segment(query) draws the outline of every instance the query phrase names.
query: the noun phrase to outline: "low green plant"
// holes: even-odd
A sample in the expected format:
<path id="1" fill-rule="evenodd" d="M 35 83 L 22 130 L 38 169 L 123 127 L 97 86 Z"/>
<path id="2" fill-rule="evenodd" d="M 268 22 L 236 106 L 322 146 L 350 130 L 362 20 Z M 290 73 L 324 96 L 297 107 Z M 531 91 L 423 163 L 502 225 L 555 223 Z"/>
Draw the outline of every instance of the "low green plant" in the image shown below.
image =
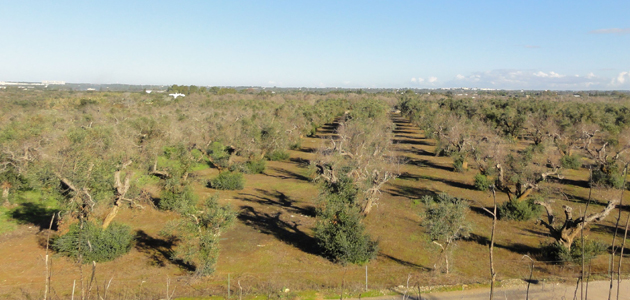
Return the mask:
<path id="1" fill-rule="evenodd" d="M 508 220 L 525 221 L 533 219 L 538 218 L 542 210 L 540 206 L 535 204 L 535 199 L 530 198 L 526 200 L 515 200 L 507 201 L 498 206 L 499 219 Z"/>
<path id="2" fill-rule="evenodd" d="M 483 191 L 487 191 L 490 187 L 492 184 L 492 180 L 491 180 L 485 175 L 479 173 L 475 175 L 474 180 L 474 185 L 477 190 Z"/>
<path id="3" fill-rule="evenodd" d="M 617 168 L 611 168 L 607 173 L 599 169 L 593 170 L 592 175 L 592 182 L 597 185 L 602 185 L 607 187 L 622 188 L 624 180 L 622 175 Z"/>
<path id="4" fill-rule="evenodd" d="M 168 223 L 161 235 L 180 240 L 179 246 L 173 253 L 173 259 L 181 259 L 186 263 L 191 264 L 195 266 L 195 275 L 202 276 L 206 276 L 211 274 L 215 271 L 215 267 L 219 254 L 219 240 L 221 233 L 233 223 L 236 217 L 236 214 L 229 205 L 220 205 L 218 202 L 218 196 L 215 195 L 206 199 L 203 203 L 201 208 L 189 207 L 186 211 L 181 213 L 181 218 Z"/>
<path id="5" fill-rule="evenodd" d="M 78 259 L 83 263 L 96 262 L 104 262 L 113 260 L 129 252 L 134 238 L 128 225 L 113 223 L 103 230 L 102 227 L 90 221 L 85 222 L 72 224 L 69 231 L 65 234 L 54 239 L 51 246 L 54 251 L 66 256 Z"/>
<path id="6" fill-rule="evenodd" d="M 580 156 L 576 154 L 572 154 L 574 155 L 564 155 L 561 159 L 561 164 L 564 168 L 577 170 L 581 168 L 582 164 L 582 161 Z"/>
<path id="7" fill-rule="evenodd" d="M 209 187 L 219 190 L 243 190 L 245 181 L 242 173 L 238 172 L 221 172 L 218 176 L 212 179 L 208 183 Z"/>
<path id="8" fill-rule="evenodd" d="M 280 150 L 275 150 L 265 155 L 266 158 L 271 161 L 280 161 L 289 159 L 290 155 L 288 152 Z"/>
<path id="9" fill-rule="evenodd" d="M 366 263 L 375 257 L 378 252 L 378 241 L 374 241 L 366 232 L 366 228 L 362 221 L 363 217 L 357 204 L 358 190 L 350 178 L 344 175 L 336 183 L 326 183 L 322 188 L 321 205 L 317 212 L 318 218 L 315 229 L 315 238 L 322 250 L 323 254 L 334 261 L 345 265 L 349 263 L 354 264 L 362 264 Z"/>
<path id="10" fill-rule="evenodd" d="M 158 206 L 160 209 L 178 211 L 187 207 L 194 206 L 197 204 L 198 198 L 195 194 L 190 185 L 185 183 L 182 184 L 176 181 L 180 180 L 174 179 L 170 179 L 166 181 L 164 189 L 161 194 L 161 197 L 158 203 Z"/>
<path id="11" fill-rule="evenodd" d="M 582 238 L 575 239 L 569 249 L 557 242 L 546 244 L 541 247 L 541 255 L 549 260 L 560 263 L 571 263 L 580 264 L 582 261 Z M 584 261 L 587 263 L 597 256 L 606 252 L 608 248 L 608 245 L 595 240 L 591 240 L 584 238 Z"/>
<path id="12" fill-rule="evenodd" d="M 250 160 L 245 163 L 245 168 L 249 174 L 260 174 L 264 172 L 266 168 L 266 161 L 261 159 L 259 160 Z"/>

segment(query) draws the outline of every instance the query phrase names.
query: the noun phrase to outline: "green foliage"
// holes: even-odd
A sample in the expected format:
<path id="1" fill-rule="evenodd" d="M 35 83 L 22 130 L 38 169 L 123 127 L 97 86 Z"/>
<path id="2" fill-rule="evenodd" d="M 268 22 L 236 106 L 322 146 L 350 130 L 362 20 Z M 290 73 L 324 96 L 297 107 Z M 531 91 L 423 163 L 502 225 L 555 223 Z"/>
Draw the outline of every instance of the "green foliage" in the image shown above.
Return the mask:
<path id="1" fill-rule="evenodd" d="M 571 155 L 564 155 L 561 159 L 561 164 L 564 168 L 577 170 L 581 168 L 582 164 L 581 158 L 578 154 L 575 154 Z"/>
<path id="2" fill-rule="evenodd" d="M 266 161 L 262 159 L 258 160 L 259 159 L 255 159 L 251 160 L 246 161 L 248 162 L 242 163 L 236 163 L 232 164 L 229 168 L 229 171 L 234 172 L 239 172 L 247 174 L 259 174 L 263 173 L 266 168 Z"/>
<path id="3" fill-rule="evenodd" d="M 210 148 L 208 152 L 213 164 L 220 168 L 228 168 L 229 166 L 229 161 L 230 155 L 227 151 L 227 148 L 222 144 L 218 142 L 213 142 L 210 146 Z"/>
<path id="4" fill-rule="evenodd" d="M 475 175 L 474 180 L 474 185 L 477 190 L 482 191 L 487 191 L 493 183 L 491 179 L 490 179 L 485 175 L 479 173 Z"/>
<path id="5" fill-rule="evenodd" d="M 181 211 L 189 207 L 197 205 L 198 198 L 190 186 L 186 183 L 182 183 L 180 179 L 174 177 L 166 180 L 158 205 L 159 208 L 165 210 Z"/>
<path id="6" fill-rule="evenodd" d="M 249 174 L 260 174 L 264 172 L 266 168 L 266 161 L 261 159 L 262 160 L 250 160 L 245 163 L 245 167 Z"/>
<path id="7" fill-rule="evenodd" d="M 592 182 L 597 185 L 602 185 L 608 187 L 618 188 L 619 189 L 623 187 L 624 178 L 622 173 L 617 165 L 613 163 L 609 163 L 601 168 L 593 170 L 592 175 Z"/>
<path id="8" fill-rule="evenodd" d="M 441 193 L 435 197 L 427 195 L 423 196 L 421 200 L 426 206 L 426 210 L 423 215 L 424 218 L 422 224 L 426 229 L 431 239 L 448 245 L 462 237 L 468 237 L 470 230 L 470 224 L 466 221 L 466 217 L 469 207 L 465 200 L 451 196 L 445 193 Z"/>
<path id="9" fill-rule="evenodd" d="M 245 181 L 242 173 L 238 172 L 221 172 L 218 176 L 214 178 L 209 181 L 209 187 L 219 190 L 243 190 Z"/>
<path id="10" fill-rule="evenodd" d="M 464 172 L 465 170 L 464 166 L 465 158 L 464 156 L 460 155 L 454 155 L 453 158 L 453 163 L 454 171 L 459 172 Z"/>
<path id="11" fill-rule="evenodd" d="M 525 221 L 533 219 L 538 218 L 540 214 L 542 209 L 539 205 L 534 204 L 535 200 L 531 198 L 528 199 L 519 201 L 519 200 L 506 201 L 498 207 L 499 217 L 501 219 L 508 220 Z"/>
<path id="12" fill-rule="evenodd" d="M 193 207 L 189 207 L 189 210 L 182 214 L 180 219 L 169 223 L 162 234 L 176 239 L 180 241 L 177 248 L 173 254 L 173 259 L 181 259 L 186 263 L 195 265 L 195 275 L 200 276 L 205 276 L 210 275 L 214 272 L 219 253 L 218 247 L 220 234 L 231 225 L 236 217 L 236 213 L 227 205 L 223 206 L 219 205 L 217 196 L 216 195 L 205 200 L 202 206 L 199 210 Z"/>
<path id="13" fill-rule="evenodd" d="M 265 155 L 266 158 L 271 161 L 281 161 L 289 159 L 290 155 L 288 152 L 280 150 L 275 150 Z"/>
<path id="14" fill-rule="evenodd" d="M 562 263 L 569 263 L 581 264 L 582 260 L 582 239 L 578 238 L 573 241 L 570 250 L 568 249 L 558 242 L 554 242 L 541 246 L 541 255 L 549 260 Z M 584 259 L 585 263 L 590 262 L 593 258 L 606 252 L 608 248 L 607 244 L 594 240 L 584 239 Z"/>
<path id="15" fill-rule="evenodd" d="M 88 221 L 89 222 L 78 223 L 72 224 L 69 231 L 65 234 L 54 239 L 52 243 L 52 249 L 63 255 L 78 259 L 83 263 L 88 263 L 93 261 L 100 262 L 104 262 L 113 260 L 129 252 L 132 246 L 133 236 L 130 231 L 130 228 L 126 225 L 115 223 L 110 224 L 104 231 L 101 226 Z"/>
<path id="16" fill-rule="evenodd" d="M 324 255 L 341 264 L 363 264 L 374 258 L 378 251 L 378 242 L 371 239 L 369 235 L 365 232 L 365 225 L 362 223 L 363 217 L 360 212 L 360 208 L 356 204 L 356 199 L 358 194 L 358 190 L 350 178 L 343 176 L 337 183 L 329 184 L 323 187 L 322 196 L 322 204 L 317 212 L 318 218 L 315 229 L 315 237 Z"/>

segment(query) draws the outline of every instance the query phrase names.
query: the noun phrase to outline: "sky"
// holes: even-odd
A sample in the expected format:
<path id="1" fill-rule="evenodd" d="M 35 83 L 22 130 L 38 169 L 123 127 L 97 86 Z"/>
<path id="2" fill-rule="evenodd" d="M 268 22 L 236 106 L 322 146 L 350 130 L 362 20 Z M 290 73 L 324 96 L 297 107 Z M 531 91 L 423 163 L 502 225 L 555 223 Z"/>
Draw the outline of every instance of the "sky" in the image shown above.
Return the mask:
<path id="1" fill-rule="evenodd" d="M 0 81 L 30 81 L 57 80 L 78 83 L 174 84 L 212 86 L 343 87 L 348 88 L 425 88 L 458 87 L 510 89 L 591 90 L 630 90 L 630 1 L 517 1 L 325 1 L 261 1 L 62 1 L 0 1 Z"/>

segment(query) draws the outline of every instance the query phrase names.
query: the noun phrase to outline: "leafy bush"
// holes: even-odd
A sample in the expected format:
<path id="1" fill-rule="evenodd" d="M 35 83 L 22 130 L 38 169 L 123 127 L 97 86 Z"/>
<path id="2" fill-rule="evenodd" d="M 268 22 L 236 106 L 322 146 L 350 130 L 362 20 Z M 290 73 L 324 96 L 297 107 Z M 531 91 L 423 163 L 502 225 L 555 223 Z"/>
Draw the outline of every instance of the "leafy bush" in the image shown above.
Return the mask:
<path id="1" fill-rule="evenodd" d="M 213 164 L 219 168 L 225 168 L 229 167 L 229 161 L 230 155 L 227 151 L 226 147 L 222 144 L 218 142 L 213 142 L 210 146 L 208 150 L 209 155 Z"/>
<path id="2" fill-rule="evenodd" d="M 322 200 L 323 204 L 317 211 L 318 219 L 315 229 L 315 238 L 318 240 L 318 244 L 322 249 L 323 254 L 331 259 L 344 265 L 348 263 L 359 264 L 363 264 L 374 258 L 378 251 L 378 242 L 371 239 L 369 235 L 365 232 L 365 225 L 362 223 L 363 217 L 356 202 L 358 191 L 351 179 L 344 176 L 336 183 L 329 184 L 323 188 Z"/>
<path id="3" fill-rule="evenodd" d="M 218 176 L 214 178 L 209 181 L 209 187 L 219 190 L 240 190 L 244 188 L 244 178 L 242 173 L 238 172 L 221 172 Z"/>
<path id="4" fill-rule="evenodd" d="M 173 258 L 177 259 L 181 259 L 186 263 L 195 265 L 195 274 L 199 276 L 205 276 L 210 275 L 215 271 L 215 267 L 219 254 L 219 242 L 220 234 L 231 225 L 236 217 L 236 214 L 229 205 L 221 206 L 218 202 L 218 196 L 216 195 L 206 199 L 203 203 L 201 210 L 190 208 L 187 212 L 182 214 L 180 219 L 169 222 L 164 231 L 160 234 L 171 238 L 175 238 L 180 241 L 179 246 L 173 253 Z"/>
<path id="5" fill-rule="evenodd" d="M 562 263 L 566 263 L 571 262 L 577 264 L 581 264 L 582 260 L 582 239 L 580 238 L 574 240 L 570 250 L 565 247 L 561 244 L 557 242 L 553 242 L 542 246 L 541 253 L 546 259 Z M 585 239 L 584 244 L 584 259 L 586 263 L 597 256 L 607 251 L 608 245 L 605 244 L 598 241 Z"/>
<path id="6" fill-rule="evenodd" d="M 93 261 L 100 262 L 104 262 L 113 260 L 129 252 L 132 246 L 133 238 L 129 226 L 117 223 L 113 223 L 104 230 L 98 225 L 91 222 L 84 222 L 82 227 L 80 223 L 76 223 L 70 226 L 70 230 L 64 235 L 53 240 L 51 248 L 63 255 L 75 258 L 80 258 L 82 263 L 88 263 Z"/>
<path id="7" fill-rule="evenodd" d="M 538 218 L 542 210 L 540 206 L 534 203 L 535 200 L 530 198 L 530 199 L 520 201 L 518 200 L 514 200 L 505 202 L 498 207 L 499 215 L 500 219 L 508 220 L 525 221 L 530 220 L 534 218 Z"/>
<path id="8" fill-rule="evenodd" d="M 593 170 L 592 175 L 592 182 L 597 185 L 602 185 L 607 187 L 622 188 L 624 180 L 623 179 L 623 175 L 615 168 L 608 172 L 604 172 L 599 169 Z"/>
<path id="9" fill-rule="evenodd" d="M 480 174 L 475 175 L 474 180 L 474 185 L 477 190 L 483 191 L 487 191 L 492 184 L 492 181 L 485 175 L 478 173 Z"/>
<path id="10" fill-rule="evenodd" d="M 564 155 L 561 159 L 561 166 L 565 168 L 577 170 L 581 168 L 582 164 L 581 157 L 578 155 L 575 154 L 571 155 Z"/>
<path id="11" fill-rule="evenodd" d="M 160 209 L 167 210 L 179 211 L 188 207 L 194 206 L 197 204 L 198 198 L 190 186 L 186 184 L 182 185 L 176 182 L 178 180 L 169 179 L 166 184 L 161 194 L 161 197 L 158 203 L 158 206 Z"/>
<path id="12" fill-rule="evenodd" d="M 462 172 L 466 170 L 465 166 L 464 165 L 465 159 L 463 156 L 459 155 L 455 155 L 454 157 L 453 155 L 453 163 L 454 171 L 458 172 Z"/>
<path id="13" fill-rule="evenodd" d="M 422 197 L 422 201 L 427 207 L 425 213 L 421 215 L 424 217 L 423 226 L 426 227 L 431 239 L 435 241 L 445 242 L 453 241 L 463 237 L 467 236 L 470 230 L 470 226 L 466 221 L 466 215 L 469 208 L 468 204 L 462 199 L 451 196 L 445 193 L 442 193 L 434 197 L 427 195 Z"/>
<path id="14" fill-rule="evenodd" d="M 247 171 L 247 173 L 252 174 L 260 174 L 264 172 L 266 168 L 266 161 L 261 159 L 259 160 L 250 160 L 245 163 L 245 167 Z"/>
<path id="15" fill-rule="evenodd" d="M 237 163 L 233 164 L 229 167 L 229 171 L 234 172 L 239 172 L 247 174 L 259 174 L 263 173 L 266 168 L 266 161 L 261 159 L 262 160 L 250 160 L 244 163 Z"/>
<path id="16" fill-rule="evenodd" d="M 264 156 L 269 160 L 272 161 L 280 161 L 289 159 L 290 156 L 288 152 L 280 150 L 276 150 L 269 153 Z"/>

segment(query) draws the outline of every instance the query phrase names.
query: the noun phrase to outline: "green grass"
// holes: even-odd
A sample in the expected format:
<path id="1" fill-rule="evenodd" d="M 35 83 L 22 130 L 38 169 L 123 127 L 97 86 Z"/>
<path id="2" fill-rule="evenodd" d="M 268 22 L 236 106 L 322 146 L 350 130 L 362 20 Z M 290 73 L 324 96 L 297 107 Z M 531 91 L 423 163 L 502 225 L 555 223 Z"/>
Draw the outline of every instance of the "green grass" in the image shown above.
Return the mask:
<path id="1" fill-rule="evenodd" d="M 1 234 L 15 230 L 17 227 L 17 223 L 11 217 L 11 211 L 5 207 L 1 206 L 0 207 L 0 234 Z"/>

